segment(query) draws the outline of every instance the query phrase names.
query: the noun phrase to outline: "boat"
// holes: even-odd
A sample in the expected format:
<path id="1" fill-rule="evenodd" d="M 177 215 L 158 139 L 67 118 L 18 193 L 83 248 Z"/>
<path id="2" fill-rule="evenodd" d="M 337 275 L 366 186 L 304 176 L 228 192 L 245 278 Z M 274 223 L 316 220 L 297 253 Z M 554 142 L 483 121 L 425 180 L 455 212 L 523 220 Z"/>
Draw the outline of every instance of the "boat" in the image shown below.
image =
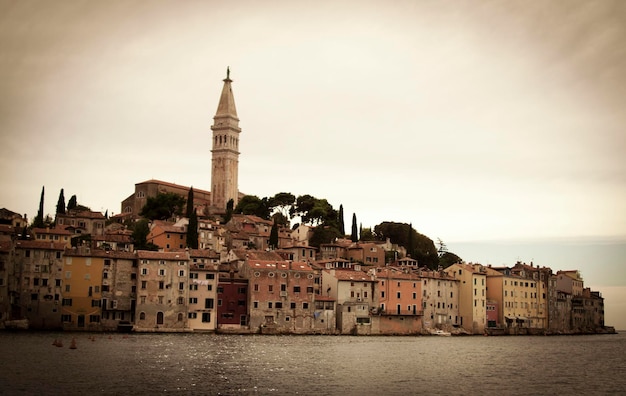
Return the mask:
<path id="1" fill-rule="evenodd" d="M 432 334 L 439 336 L 451 336 L 451 333 L 449 332 L 444 331 L 440 329 L 438 329 Z"/>

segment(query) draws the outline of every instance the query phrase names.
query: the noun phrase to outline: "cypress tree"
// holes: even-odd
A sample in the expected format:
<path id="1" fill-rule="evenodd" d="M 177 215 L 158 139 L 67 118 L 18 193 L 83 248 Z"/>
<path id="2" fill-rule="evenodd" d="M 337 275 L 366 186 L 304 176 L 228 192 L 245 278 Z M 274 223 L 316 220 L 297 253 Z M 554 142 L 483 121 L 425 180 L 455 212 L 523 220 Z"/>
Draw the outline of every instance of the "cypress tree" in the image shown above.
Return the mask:
<path id="1" fill-rule="evenodd" d="M 33 226 L 36 227 L 44 227 L 44 200 L 45 186 L 43 186 L 42 189 L 40 198 L 39 209 L 37 215 L 34 220 Z"/>
<path id="2" fill-rule="evenodd" d="M 352 224 L 352 231 L 351 238 L 352 242 L 357 242 L 358 240 L 358 233 L 357 224 L 356 215 L 357 214 L 353 213 Z"/>
<path id="3" fill-rule="evenodd" d="M 193 187 L 191 187 L 188 193 L 186 208 L 186 217 L 190 219 L 194 211 L 194 194 Z"/>
<path id="4" fill-rule="evenodd" d="M 187 247 L 191 249 L 198 249 L 198 220 L 196 210 L 193 210 L 190 217 L 189 216 L 189 221 L 187 229 L 186 239 Z"/>
<path id="5" fill-rule="evenodd" d="M 413 232 L 412 223 L 410 223 L 408 228 L 407 245 L 407 255 L 409 255 L 414 258 L 413 236 Z"/>
<path id="6" fill-rule="evenodd" d="M 66 208 L 64 194 L 64 190 L 63 187 L 60 191 L 56 209 L 56 214 L 65 214 L 66 212 Z"/>
<path id="7" fill-rule="evenodd" d="M 72 196 L 69 200 L 67 206 L 67 211 L 69 211 L 75 209 L 77 206 L 77 199 L 76 195 L 72 195 Z"/>
<path id="8" fill-rule="evenodd" d="M 234 211 L 234 201 L 235 200 L 231 199 L 227 202 L 226 209 L 226 213 L 224 219 L 224 224 L 228 223 L 230 220 Z"/>
<path id="9" fill-rule="evenodd" d="M 340 231 L 341 234 L 345 236 L 345 232 L 344 217 L 343 205 L 341 204 L 340 203 L 339 211 L 338 220 Z"/>
<path id="10" fill-rule="evenodd" d="M 274 249 L 278 248 L 279 237 L 278 230 L 278 226 L 277 222 L 274 222 L 270 233 L 269 242 L 269 248 Z"/>

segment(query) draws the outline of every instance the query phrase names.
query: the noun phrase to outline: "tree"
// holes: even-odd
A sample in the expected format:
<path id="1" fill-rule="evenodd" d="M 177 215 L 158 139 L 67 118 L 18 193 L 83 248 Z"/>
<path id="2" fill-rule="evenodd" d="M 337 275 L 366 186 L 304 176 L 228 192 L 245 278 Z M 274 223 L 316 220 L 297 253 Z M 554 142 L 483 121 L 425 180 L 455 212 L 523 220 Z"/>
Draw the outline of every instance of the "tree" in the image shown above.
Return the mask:
<path id="1" fill-rule="evenodd" d="M 68 212 L 76 208 L 77 206 L 77 199 L 76 195 L 72 195 L 67 205 L 67 210 Z"/>
<path id="2" fill-rule="evenodd" d="M 56 209 L 56 214 L 65 214 L 66 212 L 66 207 L 64 195 L 64 190 L 63 187 L 60 191 Z"/>
<path id="3" fill-rule="evenodd" d="M 195 208 L 189 217 L 189 221 L 187 229 L 186 238 L 187 247 L 191 249 L 198 249 L 198 218 Z"/>
<path id="4" fill-rule="evenodd" d="M 462 263 L 464 261 L 459 256 L 453 253 L 449 252 L 446 252 L 440 256 L 439 257 L 439 264 L 442 268 L 446 268 L 450 266 L 451 265 L 458 263 Z"/>
<path id="5" fill-rule="evenodd" d="M 34 220 L 33 225 L 34 227 L 38 227 L 39 228 L 44 227 L 44 204 L 45 186 L 42 187 L 38 212 Z"/>
<path id="6" fill-rule="evenodd" d="M 250 195 L 246 195 L 239 201 L 235 209 L 234 208 L 234 213 L 239 214 L 250 215 L 254 215 L 264 219 L 268 220 L 270 216 L 270 212 L 267 198 L 262 199 L 256 196 Z"/>
<path id="7" fill-rule="evenodd" d="M 294 207 L 296 200 L 296 198 L 292 193 L 282 192 L 276 194 L 268 200 L 268 204 L 270 211 L 275 211 L 282 214 L 283 217 L 290 221 L 291 217 L 294 212 Z"/>
<path id="8" fill-rule="evenodd" d="M 358 240 L 358 234 L 356 214 L 354 213 L 353 212 L 352 223 L 352 229 L 351 238 L 352 242 L 357 242 Z"/>
<path id="9" fill-rule="evenodd" d="M 226 208 L 226 212 L 224 218 L 224 224 L 228 223 L 232 217 L 232 216 L 234 209 L 234 200 L 231 198 L 227 203 Z"/>
<path id="10" fill-rule="evenodd" d="M 277 249 L 278 247 L 279 242 L 278 225 L 276 222 L 274 222 L 271 229 L 269 240 L 269 247 L 272 249 Z"/>
<path id="11" fill-rule="evenodd" d="M 190 219 L 195 209 L 194 208 L 194 194 L 193 187 L 190 187 L 188 194 L 186 208 L 186 217 Z"/>
<path id="12" fill-rule="evenodd" d="M 150 232 L 149 225 L 149 221 L 146 219 L 142 219 L 133 224 L 133 228 L 132 239 L 136 250 L 158 250 L 158 246 L 147 242 L 147 237 Z"/>
<path id="13" fill-rule="evenodd" d="M 363 241 L 373 241 L 377 240 L 376 236 L 373 232 L 371 228 L 362 228 L 361 232 L 360 233 L 360 240 Z"/>
<path id="14" fill-rule="evenodd" d="M 182 215 L 182 210 L 185 204 L 185 199 L 180 195 L 173 193 L 160 193 L 153 197 L 148 197 L 145 205 L 140 212 L 140 216 L 144 217 L 151 220 L 166 220 L 171 218 L 175 215 Z"/>
<path id="15" fill-rule="evenodd" d="M 414 256 L 413 235 L 413 230 L 412 223 L 410 223 L 408 228 L 407 231 L 407 245 L 405 246 L 407 251 L 407 255 L 409 255 L 412 257 Z"/>
<path id="16" fill-rule="evenodd" d="M 340 237 L 344 237 L 343 236 L 336 227 L 330 226 L 326 226 L 322 225 L 315 228 L 311 237 L 309 241 L 309 245 L 313 247 L 319 248 L 321 244 L 325 243 L 329 243 Z"/>
<path id="17" fill-rule="evenodd" d="M 437 250 L 432 240 L 414 230 L 411 225 L 404 223 L 384 222 L 374 227 L 374 231 L 378 239 L 383 241 L 389 238 L 391 242 L 403 246 L 407 249 L 407 253 L 410 253 L 412 258 L 416 259 L 420 265 L 426 266 L 432 269 L 437 269 L 438 265 L 438 261 Z M 409 242 L 412 246 L 409 252 Z M 410 234 L 412 239 L 407 238 Z"/>
<path id="18" fill-rule="evenodd" d="M 345 235 L 344 213 L 344 212 L 342 203 L 341 205 L 340 203 L 338 219 L 339 230 L 342 235 Z"/>

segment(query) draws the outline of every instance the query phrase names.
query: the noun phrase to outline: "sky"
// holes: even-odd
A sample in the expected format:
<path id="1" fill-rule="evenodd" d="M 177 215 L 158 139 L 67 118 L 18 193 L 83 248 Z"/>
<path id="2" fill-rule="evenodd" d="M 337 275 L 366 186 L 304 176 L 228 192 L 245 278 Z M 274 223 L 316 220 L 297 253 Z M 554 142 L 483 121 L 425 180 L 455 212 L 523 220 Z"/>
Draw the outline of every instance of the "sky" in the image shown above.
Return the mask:
<path id="1" fill-rule="evenodd" d="M 285 192 L 327 199 L 336 208 L 343 205 L 348 227 L 354 212 L 365 229 L 385 221 L 410 222 L 417 231 L 445 244 L 467 261 L 511 265 L 519 260 L 558 269 L 580 268 L 587 285 L 608 290 L 626 301 L 626 159 L 626 111 L 626 3 L 622 1 L 424 1 L 233 1 L 0 1 L 0 206 L 33 218 L 38 208 L 41 189 L 45 185 L 45 212 L 53 215 L 61 187 L 67 200 L 76 194 L 79 203 L 110 214 L 119 213 L 121 201 L 134 192 L 134 184 L 151 178 L 210 190 L 211 126 L 228 66 L 242 131 L 240 141 L 239 187 L 242 192 L 263 197 Z M 619 317 L 626 317 L 626 308 L 622 303 Z"/>

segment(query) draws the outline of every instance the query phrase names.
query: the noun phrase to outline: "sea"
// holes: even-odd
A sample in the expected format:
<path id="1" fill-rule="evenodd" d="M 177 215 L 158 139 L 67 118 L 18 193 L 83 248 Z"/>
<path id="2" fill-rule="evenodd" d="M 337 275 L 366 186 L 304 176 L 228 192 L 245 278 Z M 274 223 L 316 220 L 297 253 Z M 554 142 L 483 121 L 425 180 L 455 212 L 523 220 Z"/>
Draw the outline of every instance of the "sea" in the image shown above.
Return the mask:
<path id="1" fill-rule="evenodd" d="M 467 395 L 626 395 L 626 334 L 563 336 L 303 336 L 190 334 L 148 334 L 40 332 L 0 332 L 0 395 L 151 395 L 164 394 L 189 395 Z M 62 346 L 52 345 L 60 341 Z"/>

